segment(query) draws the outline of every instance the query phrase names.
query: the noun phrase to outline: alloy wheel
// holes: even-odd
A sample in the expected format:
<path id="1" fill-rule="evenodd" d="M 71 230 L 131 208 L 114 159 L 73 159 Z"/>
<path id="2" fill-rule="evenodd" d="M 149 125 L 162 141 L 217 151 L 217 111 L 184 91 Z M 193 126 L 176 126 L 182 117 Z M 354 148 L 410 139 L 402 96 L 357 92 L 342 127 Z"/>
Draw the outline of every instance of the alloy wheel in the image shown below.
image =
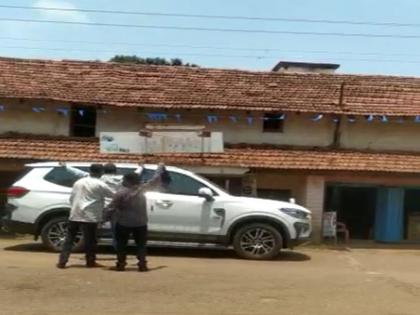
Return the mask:
<path id="1" fill-rule="evenodd" d="M 259 256 L 267 254 L 273 251 L 276 245 L 276 241 L 275 237 L 272 232 L 263 228 L 257 227 L 259 228 L 253 228 L 248 230 L 242 234 L 240 241 L 240 245 L 242 250 L 254 256 Z"/>
<path id="2" fill-rule="evenodd" d="M 51 243 L 54 247 L 59 248 L 61 249 L 64 243 L 66 237 L 67 229 L 67 222 L 58 222 L 53 225 L 50 228 L 48 232 L 48 238 Z M 79 232 L 76 237 L 74 244 L 77 244 L 81 239 L 81 233 Z"/>

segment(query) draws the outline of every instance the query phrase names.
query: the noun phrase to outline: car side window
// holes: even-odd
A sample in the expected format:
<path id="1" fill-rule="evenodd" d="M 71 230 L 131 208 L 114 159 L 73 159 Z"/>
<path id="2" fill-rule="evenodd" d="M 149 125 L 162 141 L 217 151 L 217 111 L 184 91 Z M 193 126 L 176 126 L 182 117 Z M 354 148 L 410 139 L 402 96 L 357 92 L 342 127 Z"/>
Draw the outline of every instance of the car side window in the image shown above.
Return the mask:
<path id="1" fill-rule="evenodd" d="M 143 170 L 140 176 L 140 184 L 144 184 L 150 181 L 154 176 L 156 172 L 156 170 L 147 169 L 143 169 Z M 153 191 L 162 192 L 166 192 L 166 190 L 162 187 L 157 187 L 153 189 Z"/>
<path id="2" fill-rule="evenodd" d="M 79 177 L 64 167 L 55 167 L 55 168 L 51 170 L 48 174 L 44 176 L 44 179 L 49 182 L 62 186 L 68 187 L 72 187 L 73 185 L 80 177 Z M 79 169 L 85 172 L 86 172 L 90 171 L 88 167 L 76 167 Z"/>
<path id="3" fill-rule="evenodd" d="M 197 196 L 199 189 L 204 187 L 208 188 L 206 185 L 186 175 L 175 172 L 169 171 L 169 175 L 171 180 L 169 184 L 165 186 L 158 189 L 161 193 L 175 194 L 186 195 Z M 140 181 L 142 184 L 147 182 L 152 179 L 155 174 L 155 170 L 148 169 L 144 169 L 141 174 Z M 215 195 L 216 193 L 212 190 Z"/>
<path id="4" fill-rule="evenodd" d="M 125 175 L 129 173 L 135 172 L 136 169 L 134 168 L 119 168 L 121 167 L 117 168 L 117 175 Z"/>
<path id="5" fill-rule="evenodd" d="M 64 167 L 56 167 L 48 173 L 44 178 L 45 180 L 58 185 L 68 187 L 73 187 L 74 183 L 80 178 L 75 174 Z M 117 175 L 124 175 L 133 172 L 137 169 L 133 168 L 117 168 Z M 85 172 L 88 174 L 89 172 L 89 167 L 74 167 Z"/>
<path id="6" fill-rule="evenodd" d="M 143 169 L 140 176 L 140 183 L 143 184 L 147 182 L 151 179 L 152 179 L 156 171 L 155 170 L 147 169 Z"/>
<path id="7" fill-rule="evenodd" d="M 179 173 L 173 172 L 169 172 L 171 181 L 165 190 L 166 193 L 175 194 L 197 196 L 199 189 L 204 187 L 208 188 L 206 185 L 194 179 L 189 176 Z"/>

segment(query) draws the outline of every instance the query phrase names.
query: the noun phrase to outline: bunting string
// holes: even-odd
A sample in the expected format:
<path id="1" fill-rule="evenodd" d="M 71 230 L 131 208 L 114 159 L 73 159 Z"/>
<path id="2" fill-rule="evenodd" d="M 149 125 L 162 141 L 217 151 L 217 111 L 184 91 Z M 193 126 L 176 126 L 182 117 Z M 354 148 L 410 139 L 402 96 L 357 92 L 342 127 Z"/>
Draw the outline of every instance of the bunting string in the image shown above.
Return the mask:
<path id="1" fill-rule="evenodd" d="M 268 113 L 261 115 L 252 114 L 248 112 L 244 115 L 237 115 L 229 113 L 223 114 L 209 113 L 199 114 L 190 112 L 182 113 L 159 112 L 139 111 L 139 114 L 143 116 L 146 121 L 155 122 L 175 122 L 180 123 L 194 117 L 200 117 L 205 122 L 210 125 L 225 122 L 229 122 L 233 124 L 243 123 L 251 125 L 259 121 L 266 122 L 287 120 L 287 113 Z M 396 123 L 400 124 L 407 123 L 420 123 L 420 115 L 412 116 L 399 116 L 377 115 L 370 114 L 357 116 L 355 115 L 344 115 L 317 113 L 315 114 L 300 114 L 310 121 L 317 123 L 324 121 L 328 122 L 337 123 L 341 121 L 345 121 L 349 123 L 373 123 L 377 122 L 384 123 Z M 55 108 L 43 106 L 27 106 L 23 109 L 16 105 L 0 105 L 0 115 L 5 112 L 17 110 L 29 110 L 34 113 L 39 114 L 50 112 L 55 112 L 60 115 L 66 117 L 75 114 L 81 117 L 85 117 L 90 110 L 80 108 L 81 106 L 74 108 L 64 106 L 60 106 Z M 110 109 L 97 108 L 96 112 L 103 115 L 111 115 L 114 111 Z"/>

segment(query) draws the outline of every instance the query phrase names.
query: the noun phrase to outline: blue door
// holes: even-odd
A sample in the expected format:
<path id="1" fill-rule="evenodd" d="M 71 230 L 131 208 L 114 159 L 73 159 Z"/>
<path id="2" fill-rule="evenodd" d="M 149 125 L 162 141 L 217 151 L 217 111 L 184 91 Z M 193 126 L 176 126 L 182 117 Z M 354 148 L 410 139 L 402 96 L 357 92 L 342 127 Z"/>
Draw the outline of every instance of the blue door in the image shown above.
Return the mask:
<path id="1" fill-rule="evenodd" d="M 377 195 L 375 222 L 375 240 L 382 242 L 400 242 L 403 238 L 403 222 L 404 188 L 378 188 Z"/>

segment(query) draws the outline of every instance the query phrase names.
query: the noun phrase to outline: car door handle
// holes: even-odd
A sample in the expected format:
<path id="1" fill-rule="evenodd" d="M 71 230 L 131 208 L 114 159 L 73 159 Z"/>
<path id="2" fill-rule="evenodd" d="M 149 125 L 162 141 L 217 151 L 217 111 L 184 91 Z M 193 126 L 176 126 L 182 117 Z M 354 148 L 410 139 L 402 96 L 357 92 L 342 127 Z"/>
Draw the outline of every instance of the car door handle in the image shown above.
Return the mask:
<path id="1" fill-rule="evenodd" d="M 156 200 L 156 205 L 157 205 L 163 208 L 170 208 L 173 204 L 173 202 L 168 200 L 158 200 L 157 202 Z"/>
<path id="2" fill-rule="evenodd" d="M 221 208 L 214 208 L 213 211 L 214 211 L 216 215 L 220 216 L 224 216 L 225 214 L 225 209 Z"/>

